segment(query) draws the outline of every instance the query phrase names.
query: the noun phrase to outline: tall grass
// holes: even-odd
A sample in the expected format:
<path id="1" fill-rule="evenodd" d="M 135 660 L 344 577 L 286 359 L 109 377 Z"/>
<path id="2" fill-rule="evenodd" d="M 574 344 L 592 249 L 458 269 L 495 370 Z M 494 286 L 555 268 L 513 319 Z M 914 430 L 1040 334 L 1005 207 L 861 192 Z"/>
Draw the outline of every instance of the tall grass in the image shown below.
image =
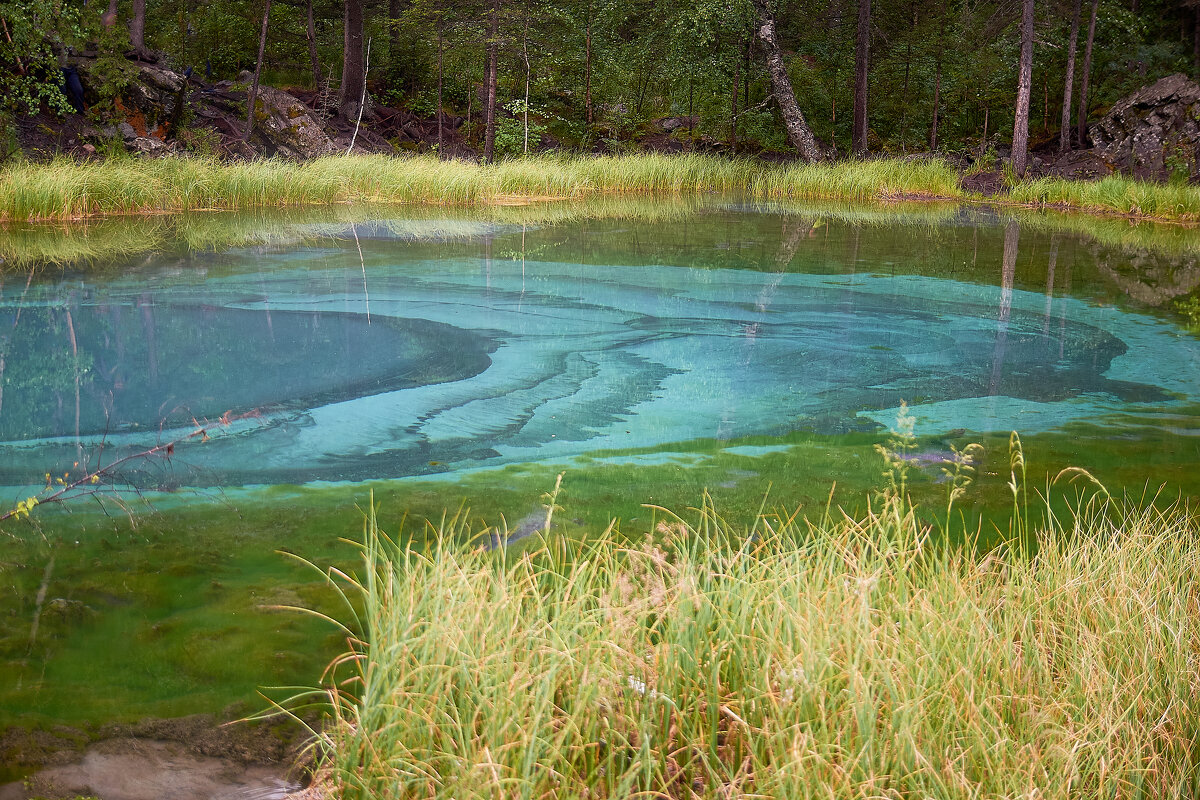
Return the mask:
<path id="1" fill-rule="evenodd" d="M 521 554 L 488 553 L 460 544 L 463 528 L 452 520 L 438 545 L 420 552 L 393 543 L 367 519 L 364 569 L 352 586 L 362 641 L 330 676 L 336 720 L 321 737 L 326 760 L 314 796 L 490 798 L 531 797 L 1011 798 L 1195 797 L 1200 790 L 1200 558 L 1196 517 L 1181 509 L 1090 515 L 1042 530 L 1036 555 L 1015 546 L 984 555 L 934 543 L 910 509 L 891 499 L 877 513 L 807 525 L 793 516 L 762 515 L 745 529 L 724 522 L 707 501 L 689 522 L 667 514 L 653 538 L 630 543 L 611 529 L 591 541 L 547 540 Z"/>
<path id="2" fill-rule="evenodd" d="M 1008 199 L 1017 203 L 1039 206 L 1098 212 L 1107 212 L 1142 217 L 1191 222 L 1200 221 L 1200 186 L 1149 183 L 1115 175 L 1094 182 L 1072 181 L 1056 178 L 1042 178 L 1018 183 L 1013 186 Z"/>
<path id="3" fill-rule="evenodd" d="M 46 164 L 12 164 L 0 170 L 0 220 L 65 220 L 97 215 L 221 209 L 235 209 L 360 202 L 471 204 L 504 202 L 514 197 L 571 199 L 600 194 L 681 194 L 715 192 L 778 200 L 888 200 L 904 198 L 979 199 L 961 190 L 956 170 L 944 161 L 885 159 L 819 164 L 776 164 L 695 154 L 648 154 L 613 157 L 549 155 L 485 165 L 420 156 L 332 156 L 305 162 L 271 159 L 247 162 L 224 162 L 208 158 L 120 159 L 95 164 L 61 160 Z M 1016 204 L 1122 214 L 1177 221 L 1200 221 L 1200 187 L 1149 184 L 1115 175 L 1093 183 L 1046 178 L 1015 184 L 1007 200 Z"/>
<path id="4" fill-rule="evenodd" d="M 85 163 L 63 160 L 43 165 L 15 164 L 0 171 L 0 220 L 39 220 L 72 219 L 96 215 L 359 202 L 407 202 L 461 204 L 502 202 L 514 196 L 540 198 L 575 198 L 604 193 L 743 193 L 770 198 L 863 200 L 907 196 L 961 197 L 955 172 L 943 162 L 864 161 L 835 165 L 778 165 L 700 155 L 641 155 L 605 158 L 553 156 L 501 162 L 490 166 L 418 156 L 393 158 L 380 156 L 328 157 L 302 163 L 278 160 L 230 163 L 201 158 L 173 158 Z"/>

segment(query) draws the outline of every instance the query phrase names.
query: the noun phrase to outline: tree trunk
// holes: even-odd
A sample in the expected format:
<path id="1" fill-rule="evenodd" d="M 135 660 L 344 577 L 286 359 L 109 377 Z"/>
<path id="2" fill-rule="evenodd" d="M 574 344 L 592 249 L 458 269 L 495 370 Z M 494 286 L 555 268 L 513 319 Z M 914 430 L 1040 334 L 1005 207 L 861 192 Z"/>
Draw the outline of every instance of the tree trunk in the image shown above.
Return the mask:
<path id="1" fill-rule="evenodd" d="M 528 49 L 529 20 L 526 16 L 523 34 L 522 53 L 525 70 L 525 91 L 523 113 L 523 153 L 527 156 L 529 152 L 529 106 L 531 75 L 531 70 Z"/>
<path id="2" fill-rule="evenodd" d="M 257 95 L 261 70 L 265 52 L 265 48 L 271 4 L 271 0 L 266 0 L 261 28 L 259 45 L 254 76 L 248 97 L 247 110 L 247 120 L 243 140 L 249 140 L 253 127 Z"/>
<path id="3" fill-rule="evenodd" d="M 871 0 L 859 0 L 856 38 L 854 103 L 852 137 L 852 151 L 856 156 L 867 153 L 867 103 L 871 7 Z"/>
<path id="4" fill-rule="evenodd" d="M 1077 138 L 1079 147 L 1086 147 L 1087 141 L 1086 125 L 1088 113 L 1088 96 L 1094 39 L 1099 4 L 1099 0 L 1093 0 L 1087 35 L 1082 75 L 1077 126 Z"/>
<path id="5" fill-rule="evenodd" d="M 313 11 L 312 0 L 307 0 L 307 9 L 306 34 L 314 89 L 320 90 L 321 86 L 321 74 L 315 38 L 316 37 Z"/>
<path id="6" fill-rule="evenodd" d="M 916 10 L 913 9 L 912 27 L 907 35 L 905 62 L 904 80 L 903 84 L 900 127 L 900 137 L 902 152 L 907 153 L 907 147 L 909 96 L 912 56 L 912 38 L 916 31 L 918 18 Z"/>
<path id="7" fill-rule="evenodd" d="M 438 71 L 438 121 L 437 136 L 438 158 L 444 158 L 443 148 L 444 148 L 443 136 L 444 120 L 445 116 L 444 111 L 443 91 L 444 81 L 443 60 L 444 48 L 443 39 L 442 20 L 440 16 L 437 25 Z"/>
<path id="8" fill-rule="evenodd" d="M 490 17 L 487 53 L 486 101 L 485 116 L 485 140 L 483 157 L 485 162 L 492 163 L 494 159 L 494 147 L 496 128 L 496 102 L 498 71 L 498 52 L 499 20 L 501 0 L 493 0 Z"/>
<path id="9" fill-rule="evenodd" d="M 133 50 L 139 58 L 146 53 L 144 41 L 146 7 L 145 0 L 132 0 L 132 18 L 130 24 L 130 39 Z"/>
<path id="10" fill-rule="evenodd" d="M 1062 153 L 1070 149 L 1071 141 L 1071 109 L 1078 35 L 1081 7 L 1081 0 L 1075 0 L 1070 30 L 1067 57 L 1059 148 Z"/>
<path id="11" fill-rule="evenodd" d="M 345 0 L 344 11 L 344 44 L 342 77 L 338 97 L 338 114 L 348 120 L 353 120 L 358 114 L 365 87 L 363 0 Z"/>
<path id="12" fill-rule="evenodd" d="M 107 29 L 111 28 L 115 25 L 118 15 L 118 0 L 109 0 L 107 8 L 101 17 L 101 24 Z"/>
<path id="13" fill-rule="evenodd" d="M 585 105 L 586 121 L 589 128 L 593 123 L 593 116 L 591 82 L 592 64 L 592 28 L 591 7 L 589 3 L 585 35 L 585 60 L 584 69 L 585 91 Z"/>
<path id="14" fill-rule="evenodd" d="M 789 139 L 803 160 L 811 163 L 821 160 L 822 153 L 801 112 L 786 70 L 776 36 L 775 21 L 768 5 L 768 0 L 753 0 L 759 21 L 757 36 L 765 51 L 767 69 L 771 77 L 775 97 L 781 109 Z"/>
<path id="15" fill-rule="evenodd" d="M 731 149 L 733 153 L 737 153 L 737 130 L 738 102 L 740 75 L 740 65 L 739 58 L 735 55 L 733 62 L 732 89 L 731 95 L 730 118 L 730 133 Z"/>
<path id="16" fill-rule="evenodd" d="M 936 151 L 937 147 L 938 122 L 940 99 L 940 93 L 942 74 L 942 64 L 941 53 L 939 52 L 936 65 L 933 105 L 933 111 L 930 138 L 930 151 Z"/>
<path id="17" fill-rule="evenodd" d="M 1200 3 L 1193 7 L 1194 14 L 1193 35 L 1193 55 L 1194 63 L 1193 67 L 1194 71 L 1193 75 L 1194 79 L 1200 80 Z"/>
<path id="18" fill-rule="evenodd" d="M 396 73 L 396 67 L 400 52 L 400 28 L 399 19 L 402 13 L 401 0 L 389 0 L 388 7 L 388 21 L 387 25 L 388 39 L 388 55 L 391 73 Z"/>
<path id="19" fill-rule="evenodd" d="M 1012 144 L 1012 160 L 1014 171 L 1018 178 L 1024 178 L 1027 164 L 1033 52 L 1034 0 L 1022 0 L 1021 44 L 1018 89 L 1015 112 L 1014 130 Z"/>
<path id="20" fill-rule="evenodd" d="M 742 71 L 743 77 L 742 83 L 743 89 L 743 97 L 741 106 L 744 111 L 750 107 L 750 81 L 752 62 L 753 34 L 752 29 L 750 33 L 743 42 L 744 60 L 744 66 Z"/>

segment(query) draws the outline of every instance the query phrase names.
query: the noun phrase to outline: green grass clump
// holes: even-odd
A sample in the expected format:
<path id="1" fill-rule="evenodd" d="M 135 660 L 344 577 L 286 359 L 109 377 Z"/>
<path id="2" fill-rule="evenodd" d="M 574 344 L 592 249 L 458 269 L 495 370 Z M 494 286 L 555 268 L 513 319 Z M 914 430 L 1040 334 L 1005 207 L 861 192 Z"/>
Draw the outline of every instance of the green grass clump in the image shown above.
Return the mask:
<path id="1" fill-rule="evenodd" d="M 466 204 L 504 202 L 514 198 L 578 198 L 600 194 L 679 194 L 703 192 L 739 193 L 769 198 L 862 200 L 911 196 L 961 197 L 955 172 L 943 162 L 864 161 L 835 165 L 773 165 L 748 160 L 699 155 L 641 155 L 620 157 L 544 156 L 485 165 L 420 156 L 332 156 L 301 163 L 275 159 L 230 163 L 208 158 L 125 159 L 85 164 L 62 159 L 49 164 L 14 164 L 0 171 L 0 220 L 21 221 L 75 219 L 95 215 L 268 207 L 359 202 Z"/>
<path id="2" fill-rule="evenodd" d="M 444 525 L 442 545 L 418 551 L 391 543 L 368 518 L 364 570 L 352 584 L 360 644 L 334 668 L 327 691 L 336 717 L 321 739 L 325 755 L 321 786 L 344 797 L 937 797 L 1191 797 L 1200 790 L 1200 621 L 1195 576 L 1200 568 L 1196 518 L 1182 509 L 1094 513 L 1041 531 L 1036 555 L 1016 545 L 984 554 L 935 542 L 910 508 L 892 499 L 867 516 L 806 524 L 791 516 L 760 515 L 747 530 L 725 523 L 707 501 L 693 522 L 663 515 L 655 537 L 630 543 L 611 528 L 591 541 L 545 540 L 523 552 L 487 552 L 459 544 L 462 530 Z"/>
<path id="3" fill-rule="evenodd" d="M 1048 207 L 1056 207 L 1096 212 L 1108 212 L 1142 217 L 1191 222 L 1200 220 L 1200 186 L 1149 183 L 1117 175 L 1113 175 L 1094 182 L 1072 181 L 1056 178 L 1043 178 L 1017 183 L 1012 187 L 1009 199 L 1018 203 Z"/>

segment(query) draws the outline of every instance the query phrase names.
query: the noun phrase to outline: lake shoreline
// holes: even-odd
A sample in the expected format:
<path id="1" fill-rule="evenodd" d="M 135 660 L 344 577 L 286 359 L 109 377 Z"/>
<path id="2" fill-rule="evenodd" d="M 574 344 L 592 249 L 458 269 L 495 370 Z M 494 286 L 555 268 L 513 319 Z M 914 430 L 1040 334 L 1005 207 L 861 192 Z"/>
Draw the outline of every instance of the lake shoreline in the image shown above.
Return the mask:
<path id="1" fill-rule="evenodd" d="M 56 724 L 14 725 L 0 729 L 0 760 L 5 766 L 0 775 L 0 800 L 14 800 L 64 792 L 100 792 L 102 785 L 112 785 L 118 794 L 140 785 L 151 787 L 165 776 L 184 777 L 198 788 L 238 788 L 251 783 L 267 787 L 276 782 L 298 788 L 297 778 L 304 766 L 308 734 L 302 725 L 286 717 L 252 723 L 237 718 L 237 714 L 221 713 L 169 718 L 147 716 L 135 722 L 80 726 Z"/>
<path id="2" fill-rule="evenodd" d="M 1114 175 L 1095 181 L 1040 178 L 1014 183 L 1001 173 L 989 174 L 991 191 L 977 191 L 979 173 L 964 173 L 946 160 L 889 158 L 814 164 L 768 162 L 715 156 L 646 154 L 616 157 L 547 155 L 486 165 L 424 156 L 330 156 L 303 161 L 269 159 L 235 162 L 199 157 L 83 162 L 63 160 L 42 164 L 17 164 L 0 170 L 0 225 L 21 222 L 76 222 L 114 216 L 370 203 L 458 206 L 508 206 L 622 195 L 678 196 L 726 193 L 762 200 L 813 200 L 893 202 L 960 202 L 1115 217 L 1128 220 L 1192 224 L 1200 222 L 1200 189 L 1192 186 L 1155 184 Z"/>

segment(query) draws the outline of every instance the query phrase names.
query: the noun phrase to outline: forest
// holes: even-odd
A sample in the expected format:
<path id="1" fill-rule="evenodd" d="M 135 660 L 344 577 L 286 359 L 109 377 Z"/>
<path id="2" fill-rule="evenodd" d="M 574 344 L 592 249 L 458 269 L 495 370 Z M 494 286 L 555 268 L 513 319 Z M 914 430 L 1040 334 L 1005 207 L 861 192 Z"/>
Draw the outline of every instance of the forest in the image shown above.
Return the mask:
<path id="1" fill-rule="evenodd" d="M 958 2 L 841 0 L 654 0 L 465 0 L 219 0 L 111 0 L 107 8 L 81 0 L 6 0 L 0 4 L 0 84 L 8 153 L 18 152 L 33 114 L 42 120 L 86 110 L 93 120 L 115 119 L 139 61 L 183 73 L 195 91 L 229 79 L 240 93 L 268 85 L 293 91 L 322 117 L 370 126 L 403 108 L 406 118 L 437 122 L 416 136 L 382 131 L 394 147 L 492 159 L 545 150 L 621 153 L 637 150 L 700 151 L 771 156 L 797 153 L 804 159 L 870 153 L 900 155 L 929 151 L 975 160 L 1009 156 L 1017 115 L 1025 113 L 1031 150 L 1050 154 L 1087 143 L 1086 126 L 1127 93 L 1167 75 L 1200 73 L 1200 3 L 1190 0 L 964 0 Z M 183 115 L 173 130 L 191 150 L 211 149 L 201 130 L 208 121 Z M 92 59 L 82 86 L 73 65 L 79 56 Z M 1024 155 L 1013 168 L 1024 174 Z"/>

